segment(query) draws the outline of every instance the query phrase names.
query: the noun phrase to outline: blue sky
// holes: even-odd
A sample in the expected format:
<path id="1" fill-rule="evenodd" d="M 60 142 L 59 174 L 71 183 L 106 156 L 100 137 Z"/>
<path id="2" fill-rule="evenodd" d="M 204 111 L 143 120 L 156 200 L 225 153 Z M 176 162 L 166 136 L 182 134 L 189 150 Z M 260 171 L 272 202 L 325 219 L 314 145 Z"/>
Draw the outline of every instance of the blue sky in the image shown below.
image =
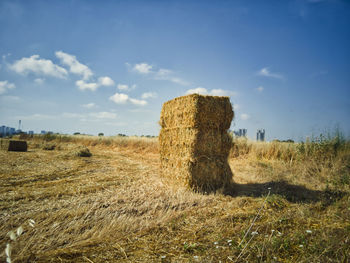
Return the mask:
<path id="1" fill-rule="evenodd" d="M 1 0 L 0 8 L 0 125 L 18 127 L 18 119 L 22 120 L 24 130 L 48 130 L 65 133 L 79 132 L 93 134 L 102 132 L 108 135 L 123 133 L 130 135 L 157 135 L 159 131 L 158 121 L 162 104 L 167 100 L 193 92 L 205 94 L 229 96 L 235 109 L 235 118 L 230 129 L 247 128 L 249 138 L 255 138 L 256 129 L 265 128 L 267 139 L 292 139 L 299 140 L 338 125 L 349 135 L 350 127 L 350 2 L 338 0 L 244 1 L 43 1 L 11 1 Z"/>

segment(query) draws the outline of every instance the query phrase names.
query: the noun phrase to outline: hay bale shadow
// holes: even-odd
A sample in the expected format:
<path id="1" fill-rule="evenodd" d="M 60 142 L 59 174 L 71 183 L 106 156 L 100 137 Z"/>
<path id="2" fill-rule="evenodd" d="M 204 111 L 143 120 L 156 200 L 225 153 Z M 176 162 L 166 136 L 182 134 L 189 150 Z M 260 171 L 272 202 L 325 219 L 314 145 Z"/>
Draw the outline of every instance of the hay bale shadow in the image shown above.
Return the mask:
<path id="1" fill-rule="evenodd" d="M 328 190 L 320 191 L 322 190 L 315 190 L 309 189 L 303 186 L 290 184 L 285 181 L 273 181 L 265 183 L 260 183 L 238 184 L 233 182 L 230 186 L 226 188 L 224 194 L 234 197 L 242 196 L 257 197 L 262 197 L 267 195 L 270 190 L 272 195 L 273 194 L 281 196 L 290 202 L 297 203 L 315 203 L 321 201 L 324 206 L 328 206 L 336 201 L 340 199 L 346 194 L 345 192 Z"/>

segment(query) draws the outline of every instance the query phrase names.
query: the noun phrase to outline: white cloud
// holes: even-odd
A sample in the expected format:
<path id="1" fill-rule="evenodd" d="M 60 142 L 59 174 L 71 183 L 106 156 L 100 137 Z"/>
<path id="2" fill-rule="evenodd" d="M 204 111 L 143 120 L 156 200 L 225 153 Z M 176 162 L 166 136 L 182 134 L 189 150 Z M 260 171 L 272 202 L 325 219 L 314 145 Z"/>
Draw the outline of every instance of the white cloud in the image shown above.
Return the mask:
<path id="1" fill-rule="evenodd" d="M 42 78 L 37 78 L 33 81 L 36 83 L 40 85 L 44 83 L 44 79 Z"/>
<path id="2" fill-rule="evenodd" d="M 93 113 L 90 113 L 89 116 L 100 119 L 115 119 L 117 118 L 117 114 L 112 112 L 97 112 Z"/>
<path id="3" fill-rule="evenodd" d="M 129 89 L 128 85 L 122 84 L 118 84 L 117 87 L 119 90 L 128 90 Z"/>
<path id="4" fill-rule="evenodd" d="M 83 76 L 83 79 L 86 80 L 90 78 L 93 74 L 93 72 L 85 65 L 81 63 L 77 60 L 76 56 L 65 53 L 61 51 L 56 51 L 58 52 L 55 52 L 56 57 L 59 58 L 62 64 L 68 66 L 71 73 Z"/>
<path id="5" fill-rule="evenodd" d="M 135 84 L 130 87 L 128 85 L 124 84 L 118 84 L 117 87 L 118 89 L 124 91 L 128 91 L 132 90 L 136 88 L 136 85 Z"/>
<path id="6" fill-rule="evenodd" d="M 134 71 L 140 74 L 146 75 L 150 75 L 154 80 L 163 80 L 170 81 L 174 83 L 186 86 L 190 85 L 188 82 L 174 75 L 176 74 L 171 70 L 162 68 L 161 67 L 158 71 L 156 70 L 152 71 L 153 67 L 153 66 L 146 63 L 138 63 L 140 64 L 136 64 L 132 67 L 132 71 Z M 126 63 L 127 66 L 130 70 L 131 65 L 128 63 Z"/>
<path id="7" fill-rule="evenodd" d="M 127 104 L 125 103 L 129 102 L 135 105 L 143 106 L 147 104 L 147 101 L 143 100 L 133 99 L 135 98 L 131 98 L 126 94 L 120 93 L 116 93 L 108 99 L 112 100 L 114 103 L 119 104 Z"/>
<path id="8" fill-rule="evenodd" d="M 146 63 L 138 63 L 140 64 L 135 64 L 133 68 L 133 70 L 141 74 L 148 74 L 152 72 L 151 70 L 153 66 L 150 65 Z"/>
<path id="9" fill-rule="evenodd" d="M 241 120 L 248 120 L 250 117 L 251 116 L 245 113 L 242 113 L 240 116 Z"/>
<path id="10" fill-rule="evenodd" d="M 12 65 L 9 65 L 9 68 L 17 73 L 25 75 L 29 73 L 33 73 L 38 75 L 42 75 L 55 77 L 60 78 L 66 78 L 67 74 L 67 70 L 59 66 L 54 64 L 51 60 L 44 59 L 40 59 L 39 55 L 32 55 L 31 57 L 27 58 L 23 58 L 14 62 Z"/>
<path id="11" fill-rule="evenodd" d="M 66 118 L 75 118 L 84 119 L 88 120 L 92 118 L 99 119 L 115 119 L 117 118 L 117 114 L 112 112 L 107 112 L 103 111 L 105 112 L 93 112 L 86 114 L 72 113 L 66 112 L 61 115 L 61 117 Z"/>
<path id="12" fill-rule="evenodd" d="M 39 114 L 31 114 L 33 115 L 21 116 L 17 117 L 17 119 L 26 120 L 44 120 L 57 119 L 58 117 L 57 115 L 53 115 Z"/>
<path id="13" fill-rule="evenodd" d="M 213 89 L 210 91 L 210 95 L 217 96 L 235 96 L 236 94 L 235 92 L 226 90 L 218 89 Z"/>
<path id="14" fill-rule="evenodd" d="M 213 89 L 209 91 L 206 89 L 202 87 L 198 87 L 194 89 L 190 89 L 186 91 L 186 94 L 199 94 L 204 95 L 221 96 L 235 96 L 236 94 L 236 93 L 231 91 L 219 89 Z"/>
<path id="15" fill-rule="evenodd" d="M 270 71 L 268 67 L 264 67 L 266 68 L 263 68 L 257 72 L 257 75 L 262 76 L 273 78 L 279 79 L 283 80 L 284 78 L 284 76 L 283 75 L 278 73 L 274 73 L 270 72 Z"/>
<path id="16" fill-rule="evenodd" d="M 159 69 L 158 71 L 154 73 L 154 79 L 157 80 L 164 80 L 171 81 L 171 82 L 185 86 L 188 86 L 189 84 L 188 82 L 178 77 L 174 76 L 174 72 L 170 70 L 166 69 Z"/>
<path id="17" fill-rule="evenodd" d="M 155 92 L 145 92 L 147 93 L 143 93 L 141 97 L 142 99 L 155 98 L 157 97 L 157 93 Z"/>
<path id="18" fill-rule="evenodd" d="M 168 69 L 161 69 L 163 68 L 159 69 L 156 73 L 156 76 L 159 77 L 164 77 L 168 76 L 174 72 Z"/>
<path id="19" fill-rule="evenodd" d="M 176 77 L 171 77 L 167 79 L 165 79 L 163 80 L 168 80 L 175 83 L 179 84 L 183 86 L 189 86 L 190 84 L 190 83 L 180 78 Z"/>
<path id="20" fill-rule="evenodd" d="M 260 93 L 264 90 L 264 87 L 263 86 L 259 86 L 259 87 L 255 89 Z"/>
<path id="21" fill-rule="evenodd" d="M 15 84 L 11 83 L 10 83 L 7 81 L 0 81 L 0 94 L 2 94 L 6 93 L 9 89 L 13 89 L 15 88 Z"/>
<path id="22" fill-rule="evenodd" d="M 95 82 L 90 82 L 90 83 L 83 81 L 85 80 L 80 80 L 76 81 L 76 87 L 77 85 L 80 90 L 89 90 L 93 91 L 97 90 L 100 86 L 112 86 L 114 85 L 114 81 L 111 78 L 107 77 L 100 77 L 97 83 Z"/>
<path id="23" fill-rule="evenodd" d="M 133 104 L 142 106 L 147 105 L 147 101 L 143 100 L 133 99 L 135 98 L 129 98 L 130 102 Z"/>
<path id="24" fill-rule="evenodd" d="M 127 94 L 119 93 L 114 93 L 116 94 L 112 95 L 109 99 L 113 101 L 114 103 L 119 104 L 123 104 L 127 103 L 128 99 L 129 101 L 129 96 Z"/>
<path id="25" fill-rule="evenodd" d="M 116 84 L 114 82 L 110 77 L 106 76 L 104 77 L 102 77 L 98 78 L 98 81 L 99 85 L 104 86 L 112 86 Z"/>
<path id="26" fill-rule="evenodd" d="M 77 85 L 80 90 L 89 90 L 94 91 L 100 86 L 96 83 L 87 83 L 83 80 L 79 80 L 77 81 L 76 82 L 76 87 Z"/>
<path id="27" fill-rule="evenodd" d="M 63 118 L 83 118 L 84 116 L 83 114 L 73 113 L 66 112 L 61 115 Z"/>
<path id="28" fill-rule="evenodd" d="M 81 105 L 82 107 L 90 109 L 96 107 L 96 104 L 94 103 L 87 103 L 89 104 L 85 104 Z"/>
<path id="29" fill-rule="evenodd" d="M 190 89 L 186 91 L 186 94 L 195 94 L 208 95 L 208 93 L 207 89 L 200 87 L 198 87 L 194 89 Z"/>
<path id="30" fill-rule="evenodd" d="M 2 60 L 6 61 L 7 57 L 10 57 L 11 55 L 11 53 L 7 53 L 7 54 L 2 55 Z"/>
<path id="31" fill-rule="evenodd" d="M 74 113 L 69 112 L 65 112 L 61 114 L 45 115 L 47 114 L 35 114 L 24 116 L 19 116 L 15 117 L 18 119 L 27 120 L 35 120 L 39 121 L 46 120 L 52 120 L 64 118 L 71 119 L 78 119 L 81 121 L 96 121 L 102 119 L 115 119 L 117 118 L 117 114 L 113 112 L 108 112 L 105 111 L 101 112 L 94 112 L 86 114 Z"/>

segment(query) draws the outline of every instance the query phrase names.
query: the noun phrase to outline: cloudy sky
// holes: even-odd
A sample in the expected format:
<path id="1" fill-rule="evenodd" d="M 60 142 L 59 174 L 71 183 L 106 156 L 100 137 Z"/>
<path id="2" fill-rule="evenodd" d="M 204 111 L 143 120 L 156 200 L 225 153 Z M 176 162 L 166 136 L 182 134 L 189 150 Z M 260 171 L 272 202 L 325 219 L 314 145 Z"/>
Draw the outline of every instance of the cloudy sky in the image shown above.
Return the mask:
<path id="1" fill-rule="evenodd" d="M 229 96 L 236 112 L 230 129 L 247 128 L 249 137 L 254 138 L 257 128 L 264 128 L 268 139 L 291 139 L 299 140 L 338 125 L 348 134 L 350 126 L 350 1 L 332 0 L 249 1 L 155 1 L 68 1 L 13 1 L 1 0 L 0 6 L 0 125 L 18 127 L 18 120 L 22 120 L 24 130 L 48 130 L 65 133 L 79 132 L 93 134 L 104 132 L 107 136 L 122 133 L 130 135 L 157 135 L 159 131 L 158 119 L 163 102 L 179 96 L 196 92 L 201 94 Z"/>

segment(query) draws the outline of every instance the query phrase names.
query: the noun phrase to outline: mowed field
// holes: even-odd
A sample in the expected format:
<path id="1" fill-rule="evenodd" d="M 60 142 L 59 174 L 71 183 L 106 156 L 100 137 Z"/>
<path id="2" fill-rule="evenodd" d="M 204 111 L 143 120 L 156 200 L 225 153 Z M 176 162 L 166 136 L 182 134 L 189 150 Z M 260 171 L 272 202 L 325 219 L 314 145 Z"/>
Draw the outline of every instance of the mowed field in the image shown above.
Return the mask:
<path id="1" fill-rule="evenodd" d="M 236 141 L 232 149 L 229 161 L 234 176 L 232 185 L 215 193 L 196 193 L 161 176 L 157 138 L 55 136 L 28 138 L 28 152 L 14 152 L 0 151 L 0 262 L 6 262 L 6 246 L 12 262 L 327 262 L 349 262 L 350 246 L 350 151 L 349 142 L 336 138 L 303 144 L 283 143 L 257 143 L 244 140 Z M 76 154 L 87 146 L 92 153 L 92 157 L 81 157 Z M 18 227 L 24 233 L 17 234 Z"/>

